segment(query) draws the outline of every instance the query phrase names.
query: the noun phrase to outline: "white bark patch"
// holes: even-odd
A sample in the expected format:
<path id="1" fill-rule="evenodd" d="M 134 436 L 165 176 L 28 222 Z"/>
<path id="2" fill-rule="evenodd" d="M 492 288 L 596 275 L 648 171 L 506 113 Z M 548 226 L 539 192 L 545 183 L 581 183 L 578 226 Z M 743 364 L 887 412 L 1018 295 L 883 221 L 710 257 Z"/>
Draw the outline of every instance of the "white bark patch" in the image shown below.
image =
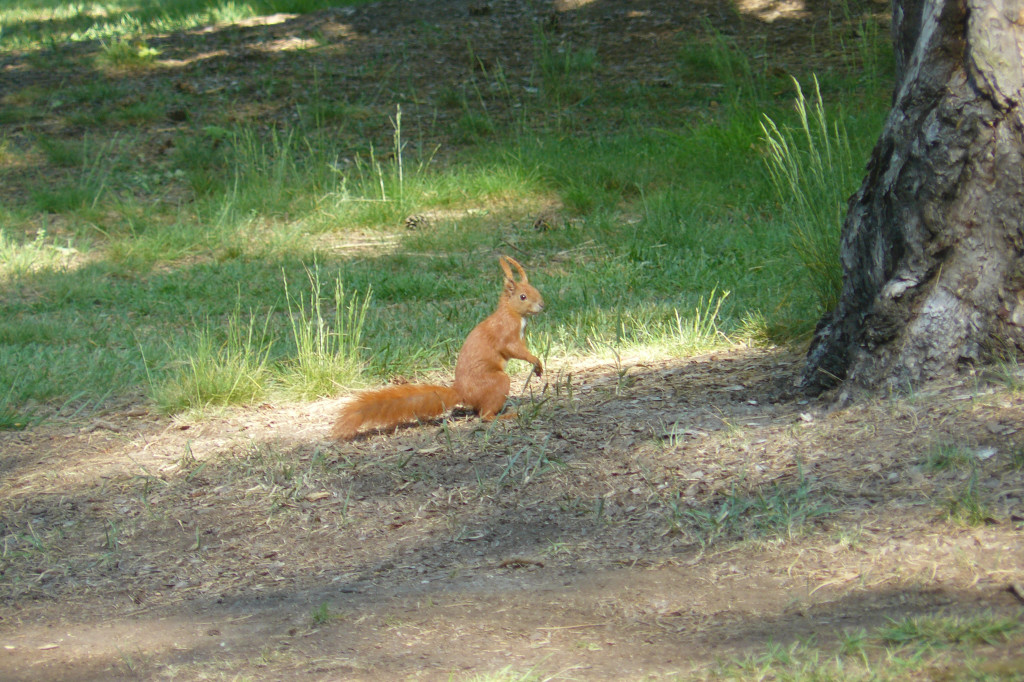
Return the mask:
<path id="1" fill-rule="evenodd" d="M 966 329 L 969 324 L 967 311 L 961 301 L 944 287 L 940 286 L 934 288 L 917 316 L 911 323 L 907 331 L 907 338 L 912 339 L 923 340 L 927 348 L 925 355 L 943 357 L 946 350 L 960 345 L 966 335 Z"/>
<path id="2" fill-rule="evenodd" d="M 1019 327 L 1024 327 L 1024 295 L 1018 291 L 1016 304 L 1011 314 L 1011 323 Z"/>
<path id="3" fill-rule="evenodd" d="M 971 73 L 981 90 L 1001 108 L 1006 109 L 1019 103 L 1024 92 L 1024 11 L 1019 0 L 968 0 L 968 24 L 967 28 L 968 62 Z"/>
<path id="4" fill-rule="evenodd" d="M 890 299 L 895 299 L 901 297 L 906 290 L 916 286 L 920 283 L 917 278 L 896 278 L 887 283 L 880 295 L 885 298 Z"/>

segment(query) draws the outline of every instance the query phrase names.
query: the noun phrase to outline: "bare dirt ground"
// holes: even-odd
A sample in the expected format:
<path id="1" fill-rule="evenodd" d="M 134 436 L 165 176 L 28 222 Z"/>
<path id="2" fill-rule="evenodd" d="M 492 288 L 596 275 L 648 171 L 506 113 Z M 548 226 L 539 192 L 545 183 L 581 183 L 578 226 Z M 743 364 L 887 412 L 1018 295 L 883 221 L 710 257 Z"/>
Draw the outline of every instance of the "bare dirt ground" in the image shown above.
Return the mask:
<path id="1" fill-rule="evenodd" d="M 967 375 L 931 384 L 908 396 L 863 397 L 845 406 L 792 394 L 802 358 L 792 351 L 736 349 L 703 357 L 677 360 L 625 358 L 618 364 L 583 366 L 551 360 L 544 381 L 521 399 L 523 419 L 486 428 L 471 415 L 340 445 L 326 439 L 336 402 L 257 406 L 190 421 L 162 417 L 133 399 L 86 417 L 62 417 L 26 431 L 0 434 L 0 678 L 9 680 L 220 679 L 460 679 L 507 670 L 559 679 L 651 679 L 706 672 L 720 661 L 762 652 L 768 644 L 813 640 L 827 647 L 845 633 L 911 615 L 991 613 L 1019 618 L 1024 580 L 1024 435 L 1020 432 L 1024 395 L 987 375 Z M 255 60 L 278 59 L 270 49 L 315 33 L 340 55 L 382 60 L 401 43 L 404 67 L 414 73 L 426 57 L 440 80 L 465 68 L 466 31 L 515 68 L 515 40 L 528 40 L 534 21 L 550 22 L 549 31 L 577 32 L 597 44 L 604 72 L 670 88 L 653 57 L 702 17 L 735 33 L 758 32 L 784 55 L 820 16 L 778 3 L 749 5 L 747 14 L 728 14 L 712 3 L 650 2 L 558 3 L 394 2 L 150 41 L 169 59 L 182 59 L 183 116 L 194 118 Z M 1012 672 L 1024 669 L 1019 639 L 980 651 Z M 275 115 L 281 93 L 240 103 L 237 116 Z M 927 464 L 944 448 L 965 454 L 970 463 L 944 467 Z M 341 87 L 371 88 L 374 74 L 353 69 Z M 983 505 L 974 525 L 958 520 L 971 498 Z M 424 21 L 436 28 L 420 41 L 405 41 Z M 20 83 L 61 76 L 24 69 Z M 956 668 L 931 670 L 927 676 L 957 678 Z M 184 66 L 198 54 L 219 64 Z M 781 12 L 776 23 L 765 23 L 758 13 Z"/>
<path id="2" fill-rule="evenodd" d="M 334 401 L 233 411 L 196 423 L 179 422 L 131 408 L 3 436 L 3 603 L 0 615 L 0 674 L 5 679 L 257 678 L 262 679 L 445 679 L 471 673 L 533 669 L 560 679 L 646 679 L 703 669 L 721 660 L 812 637 L 823 644 L 854 630 L 917 614 L 1020 614 L 1013 586 L 1024 580 L 1024 477 L 1020 469 L 1022 396 L 980 380 L 962 379 L 929 386 L 911 398 L 864 400 L 842 410 L 785 397 L 801 359 L 784 352 L 737 350 L 695 359 L 577 368 L 549 384 L 547 399 L 531 420 L 486 428 L 470 416 L 341 445 L 326 440 Z M 728 497 L 752 491 L 817 508 L 802 528 L 747 526 L 700 533 L 685 512 L 718 514 Z M 954 443 L 981 457 L 976 484 L 989 511 L 980 526 L 946 520 L 944 511 L 967 483 L 966 471 L 925 467 L 927 452 Z M 1008 647 L 990 653 L 1019 662 L 1019 649 Z"/>

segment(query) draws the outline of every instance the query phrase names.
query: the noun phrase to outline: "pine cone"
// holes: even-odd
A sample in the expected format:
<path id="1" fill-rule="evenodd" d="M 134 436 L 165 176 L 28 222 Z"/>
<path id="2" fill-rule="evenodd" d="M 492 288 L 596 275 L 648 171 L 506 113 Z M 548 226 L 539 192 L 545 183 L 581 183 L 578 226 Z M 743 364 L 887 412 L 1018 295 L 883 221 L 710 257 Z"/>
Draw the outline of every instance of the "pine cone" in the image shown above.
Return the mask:
<path id="1" fill-rule="evenodd" d="M 407 230 L 421 230 L 429 226 L 430 220 L 428 217 L 421 214 L 412 214 L 405 218 L 404 225 Z"/>

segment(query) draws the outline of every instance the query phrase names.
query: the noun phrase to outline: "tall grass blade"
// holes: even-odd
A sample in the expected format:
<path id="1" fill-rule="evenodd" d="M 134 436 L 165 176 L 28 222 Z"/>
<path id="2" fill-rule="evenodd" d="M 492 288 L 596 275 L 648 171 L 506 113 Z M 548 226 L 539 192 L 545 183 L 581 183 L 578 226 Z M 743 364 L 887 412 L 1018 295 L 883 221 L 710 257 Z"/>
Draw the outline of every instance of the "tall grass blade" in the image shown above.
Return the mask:
<path id="1" fill-rule="evenodd" d="M 282 378 L 286 392 L 302 399 L 321 397 L 333 394 L 339 385 L 349 385 L 358 381 L 361 372 L 360 351 L 365 319 L 371 299 L 371 291 L 362 296 L 346 294 L 341 279 L 335 279 L 333 291 L 333 319 L 329 319 L 325 310 L 325 298 L 319 270 L 315 267 L 306 271 L 311 287 L 308 301 L 301 294 L 296 301 L 289 293 L 286 278 L 285 287 L 291 332 L 296 351 L 294 359 L 285 366 Z"/>
<path id="2" fill-rule="evenodd" d="M 794 80 L 797 93 L 796 103 L 799 125 L 796 129 L 778 125 L 766 115 L 761 125 L 766 145 L 765 158 L 772 182 L 791 233 L 792 246 L 807 273 L 821 312 L 834 309 L 843 283 L 839 261 L 839 237 L 848 198 L 858 179 L 846 131 L 840 122 L 829 123 L 822 99 L 818 82 L 815 77 L 812 99 L 805 98 L 798 81 Z"/>

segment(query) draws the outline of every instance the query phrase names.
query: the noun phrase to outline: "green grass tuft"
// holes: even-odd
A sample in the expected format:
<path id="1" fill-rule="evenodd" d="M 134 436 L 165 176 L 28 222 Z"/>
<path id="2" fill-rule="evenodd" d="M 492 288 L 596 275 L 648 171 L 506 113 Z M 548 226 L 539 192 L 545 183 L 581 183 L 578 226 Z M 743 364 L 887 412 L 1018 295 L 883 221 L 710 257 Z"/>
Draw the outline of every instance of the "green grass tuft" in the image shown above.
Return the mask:
<path id="1" fill-rule="evenodd" d="M 209 406 L 222 406 L 251 403 L 267 394 L 269 371 L 267 364 L 269 344 L 266 338 L 266 327 L 258 331 L 254 316 L 243 322 L 240 311 L 237 307 L 225 322 L 223 332 L 211 321 L 197 333 L 195 345 L 181 356 L 167 377 L 152 386 L 153 401 L 165 412 L 203 409 Z"/>
<path id="2" fill-rule="evenodd" d="M 926 454 L 925 467 L 932 470 L 947 470 L 951 469 L 962 470 L 973 470 L 978 462 L 978 458 L 971 450 L 966 447 L 950 443 L 938 443 L 929 449 Z"/>
<path id="3" fill-rule="evenodd" d="M 666 501 L 672 526 L 693 536 L 704 547 L 720 539 L 733 538 L 790 539 L 803 533 L 813 519 L 826 516 L 834 510 L 820 497 L 820 493 L 812 493 L 809 482 L 801 475 L 798 486 L 790 488 L 774 485 L 767 491 L 756 491 L 752 494 L 732 493 L 723 495 L 715 508 L 685 509 L 679 495 Z"/>
<path id="4" fill-rule="evenodd" d="M 371 294 L 368 290 L 362 298 L 346 295 L 341 279 L 335 279 L 333 291 L 333 319 L 325 317 L 323 293 L 319 270 L 315 267 L 307 272 L 311 288 L 308 300 L 301 295 L 294 301 L 288 293 L 286 280 L 285 290 L 295 351 L 294 359 L 283 364 L 280 380 L 287 393 L 301 399 L 312 399 L 336 394 L 339 386 L 351 386 L 359 382 L 361 375 L 361 341 Z"/>
<path id="5" fill-rule="evenodd" d="M 104 42 L 101 50 L 97 57 L 97 61 L 102 67 L 114 69 L 142 69 L 154 64 L 161 51 L 147 45 L 144 40 L 127 40 L 120 38 L 109 42 Z"/>
<path id="6" fill-rule="evenodd" d="M 846 210 L 846 201 L 859 180 L 860 166 L 853 156 L 846 131 L 839 121 L 829 123 L 817 78 L 814 78 L 814 95 L 809 100 L 805 97 L 798 81 L 793 81 L 797 91 L 796 107 L 800 125 L 795 128 L 778 125 L 766 115 L 762 126 L 766 148 L 765 155 L 771 178 L 790 231 L 792 246 L 806 270 L 821 313 L 832 310 L 837 303 L 842 284 L 839 260 L 839 233 Z"/>
<path id="7" fill-rule="evenodd" d="M 328 602 L 323 602 L 312 610 L 311 615 L 311 622 L 314 627 L 322 627 L 330 624 L 330 623 L 341 619 L 341 614 L 333 613 Z"/>
<path id="8" fill-rule="evenodd" d="M 945 519 L 953 523 L 971 527 L 983 525 L 993 519 L 993 514 L 987 502 L 978 488 L 978 469 L 973 469 L 969 479 L 959 489 L 953 488 L 949 489 L 942 504 L 943 515 Z"/>
<path id="9" fill-rule="evenodd" d="M 9 430 L 22 430 L 28 428 L 38 421 L 33 410 L 26 410 L 12 404 L 11 396 L 13 392 L 13 387 L 0 400 L 0 431 Z"/>

